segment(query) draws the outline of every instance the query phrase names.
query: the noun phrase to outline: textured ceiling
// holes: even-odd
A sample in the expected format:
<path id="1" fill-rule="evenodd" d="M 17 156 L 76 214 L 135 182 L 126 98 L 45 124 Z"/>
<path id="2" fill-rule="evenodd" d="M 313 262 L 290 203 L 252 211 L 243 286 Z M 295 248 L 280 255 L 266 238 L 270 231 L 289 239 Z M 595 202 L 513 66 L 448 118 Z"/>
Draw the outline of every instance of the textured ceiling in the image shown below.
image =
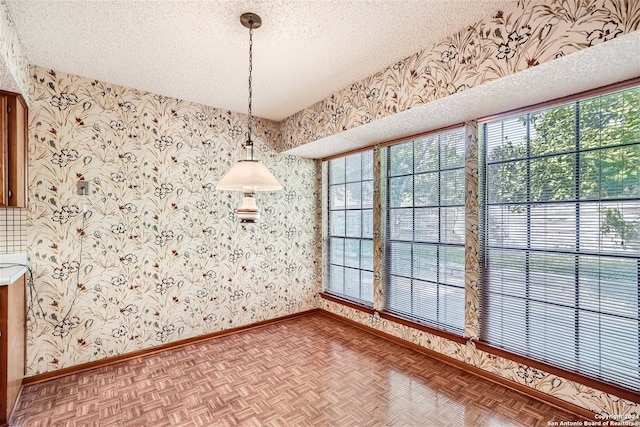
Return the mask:
<path id="1" fill-rule="evenodd" d="M 254 115 L 279 121 L 343 88 L 443 39 L 454 32 L 493 14 L 511 0 L 269 0 L 189 1 L 159 0 L 153 1 L 5 0 L 30 63 L 41 66 L 239 112 L 247 112 L 248 30 L 239 23 L 239 15 L 248 11 L 260 14 L 264 25 L 254 33 Z"/>

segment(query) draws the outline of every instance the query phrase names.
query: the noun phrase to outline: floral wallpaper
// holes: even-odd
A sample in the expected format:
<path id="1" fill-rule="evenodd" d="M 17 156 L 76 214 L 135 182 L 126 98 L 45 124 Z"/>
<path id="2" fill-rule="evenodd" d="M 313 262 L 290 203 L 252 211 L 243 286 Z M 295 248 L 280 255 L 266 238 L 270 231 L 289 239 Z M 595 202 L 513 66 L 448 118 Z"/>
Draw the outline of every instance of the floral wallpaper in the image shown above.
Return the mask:
<path id="1" fill-rule="evenodd" d="M 289 117 L 283 122 L 276 149 L 281 152 L 362 125 L 497 79 L 640 29 L 640 2 L 625 0 L 519 0 L 493 16 L 450 36 L 431 49 L 424 50 L 396 63 L 382 71 L 364 79 Z"/>
<path id="2" fill-rule="evenodd" d="M 28 251 L 35 256 L 34 285 L 29 291 L 28 376 L 311 308 L 319 307 L 593 411 L 614 414 L 639 413 L 638 404 L 476 349 L 472 340 L 463 345 L 317 297 L 322 276 L 320 168 L 313 162 L 276 153 L 332 135 L 525 69 L 640 29 L 640 2 L 624 0 L 521 0 L 495 15 L 447 38 L 430 50 L 421 51 L 297 113 L 280 124 L 260 120 L 256 131 L 264 140 L 258 145 L 260 157 L 286 187 L 283 192 L 258 194 L 258 203 L 264 210 L 261 224 L 244 229 L 233 217 L 241 195 L 214 191 L 215 183 L 238 157 L 245 120 L 242 115 L 36 67 L 31 67 L 30 152 L 30 205 L 28 209 Z M 477 276 L 477 133 L 470 121 L 467 132 L 467 298 L 466 335 L 477 338 L 480 318 Z M 84 198 L 74 193 L 78 178 L 91 181 L 90 195 Z M 378 273 L 373 307 L 383 307 L 381 281 Z M 376 257 L 383 257 L 380 237 L 376 241 Z"/>
<path id="3" fill-rule="evenodd" d="M 10 17 L 6 4 L 4 0 L 0 0 L 0 59 L 3 63 L 0 66 L 0 89 L 13 92 L 18 92 L 22 94 L 28 104 L 30 103 L 29 94 L 29 64 L 20 42 L 13 22 Z"/>
<path id="4" fill-rule="evenodd" d="M 374 278 L 373 289 L 373 308 L 376 310 L 382 310 L 384 306 L 384 266 L 382 260 L 384 260 L 385 246 L 384 238 L 382 230 L 386 230 L 385 221 L 385 215 L 383 212 L 383 205 L 382 201 L 386 199 L 386 185 L 384 185 L 381 171 L 382 165 L 382 151 L 380 146 L 376 145 L 373 149 L 373 167 L 374 171 L 373 175 L 374 179 L 373 186 L 374 195 L 373 200 L 373 213 L 372 217 L 374 226 L 373 235 L 373 258 L 379 262 L 374 262 L 374 269 L 373 274 Z"/>
<path id="5" fill-rule="evenodd" d="M 246 119 L 243 115 L 32 66 L 29 136 L 30 195 L 27 246 L 34 259 L 34 284 L 29 290 L 27 375 L 33 375 L 313 308 L 313 297 L 320 287 L 317 247 L 317 167 L 314 161 L 277 154 L 272 148 L 278 124 L 258 119 L 255 129 L 258 155 L 285 187 L 283 191 L 257 194 L 257 203 L 262 209 L 261 222 L 250 227 L 239 224 L 234 211 L 241 201 L 241 193 L 216 191 L 214 186 L 236 160 L 245 156 L 240 148 L 245 138 Z M 77 180 L 89 181 L 89 195 L 84 197 L 76 194 Z"/>
<path id="6" fill-rule="evenodd" d="M 478 126 L 476 120 L 465 123 L 466 148 L 465 157 L 465 329 L 464 333 L 465 337 L 476 339 L 480 338 L 479 281 L 480 277 L 479 242 L 479 202 L 478 198 L 479 192 L 478 141 Z"/>
<path id="7" fill-rule="evenodd" d="M 447 38 L 430 50 L 422 51 L 321 101 L 286 119 L 282 124 L 277 149 L 283 151 L 320 139 L 505 76 L 640 29 L 640 3 L 623 0 L 521 0 L 492 17 Z M 472 121 L 465 124 L 467 141 L 466 168 L 466 303 L 465 336 L 472 339 L 464 345 L 380 317 L 376 311 L 373 315 L 324 299 L 319 299 L 320 308 L 461 361 L 597 413 L 628 415 L 640 413 L 638 404 L 531 367 L 478 350 L 474 343 L 480 333 L 478 230 L 478 144 L 477 123 Z M 384 306 L 381 277 L 377 276 L 374 288 L 374 309 L 381 310 Z M 382 240 L 378 233 L 374 240 L 376 265 L 381 266 L 383 261 Z M 384 199 L 384 195 L 378 195 L 374 211 L 374 223 L 380 225 L 384 219 L 379 201 Z"/>

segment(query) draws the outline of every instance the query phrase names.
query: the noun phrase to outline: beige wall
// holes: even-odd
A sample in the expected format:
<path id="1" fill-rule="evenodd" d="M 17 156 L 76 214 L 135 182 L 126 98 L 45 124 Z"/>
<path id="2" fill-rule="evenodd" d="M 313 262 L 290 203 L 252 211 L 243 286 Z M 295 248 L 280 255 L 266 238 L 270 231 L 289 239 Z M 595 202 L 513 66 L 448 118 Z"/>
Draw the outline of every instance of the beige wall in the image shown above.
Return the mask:
<path id="1" fill-rule="evenodd" d="M 357 83 L 283 121 L 282 125 L 264 122 L 259 125 L 270 145 L 261 146 L 260 155 L 286 187 L 282 193 L 259 195 L 259 203 L 266 210 L 263 225 L 245 232 L 229 216 L 240 196 L 208 191 L 237 156 L 241 138 L 235 128 L 244 124 L 243 116 L 62 73 L 53 74 L 35 66 L 29 72 L 14 31 L 2 40 L 3 57 L 25 96 L 31 73 L 30 148 L 30 193 L 28 249 L 35 257 L 35 290 L 42 303 L 32 305 L 29 323 L 28 375 L 32 375 L 313 307 L 320 274 L 316 248 L 319 241 L 318 176 L 314 163 L 275 153 L 311 142 L 505 76 L 639 29 L 640 3 L 620 0 L 575 0 L 551 2 L 524 0 L 491 19 L 482 22 Z M 322 308 L 597 412 L 624 414 L 638 411 L 633 403 L 532 368 L 478 351 L 473 344 L 462 345 L 323 300 Z M 73 191 L 79 175 L 91 181 L 94 193 L 89 197 L 79 288 L 77 282 L 82 201 Z M 467 275 L 468 310 L 467 335 L 477 335 L 477 284 L 472 267 Z M 12 28 L 3 3 L 1 25 Z M 473 208 L 469 206 L 467 229 L 473 229 Z M 468 258 L 474 247 L 467 245 Z"/>
<path id="2" fill-rule="evenodd" d="M 254 131 L 258 136 L 257 155 L 284 185 L 284 191 L 257 194 L 257 203 L 263 209 L 261 223 L 244 229 L 233 215 L 242 194 L 215 190 L 215 185 L 236 160 L 245 156 L 240 149 L 246 130 L 246 116 L 38 67 L 32 67 L 29 143 L 29 204 L 27 218 L 27 249 L 34 261 L 34 295 L 29 312 L 27 375 L 33 375 L 297 312 L 314 306 L 313 296 L 319 291 L 315 220 L 317 205 L 315 162 L 278 154 L 270 148 L 278 128 L 276 123 L 258 120 Z M 78 179 L 89 180 L 92 193 L 84 199 L 75 193 Z M 83 224 L 83 207 L 86 202 L 87 216 Z"/>
<path id="3" fill-rule="evenodd" d="M 9 15 L 5 1 L 0 1 L 0 89 L 13 92 L 21 93 L 29 105 L 29 63 L 18 37 L 14 24 Z"/>

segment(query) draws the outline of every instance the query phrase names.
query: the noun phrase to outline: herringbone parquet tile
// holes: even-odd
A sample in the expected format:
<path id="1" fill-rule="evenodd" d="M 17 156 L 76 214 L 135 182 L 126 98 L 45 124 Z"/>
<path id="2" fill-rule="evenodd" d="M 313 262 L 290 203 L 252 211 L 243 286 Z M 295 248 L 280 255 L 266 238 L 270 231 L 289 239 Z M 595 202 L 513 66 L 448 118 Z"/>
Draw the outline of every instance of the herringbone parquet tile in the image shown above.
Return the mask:
<path id="1" fill-rule="evenodd" d="M 576 417 L 512 391 L 322 315 L 318 314 L 294 319 L 215 339 L 30 386 L 24 389 L 10 425 L 30 427 L 43 426 L 260 426 L 514 426 L 547 425 L 547 421 L 572 421 Z"/>

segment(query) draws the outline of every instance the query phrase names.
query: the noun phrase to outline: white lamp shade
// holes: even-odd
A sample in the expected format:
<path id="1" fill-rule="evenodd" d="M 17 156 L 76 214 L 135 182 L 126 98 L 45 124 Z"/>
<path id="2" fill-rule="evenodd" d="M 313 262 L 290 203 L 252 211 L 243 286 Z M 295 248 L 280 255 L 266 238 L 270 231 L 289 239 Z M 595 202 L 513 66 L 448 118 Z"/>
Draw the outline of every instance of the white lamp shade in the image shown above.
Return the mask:
<path id="1" fill-rule="evenodd" d="M 216 186 L 217 190 L 241 191 L 245 192 L 249 189 L 255 191 L 273 191 L 282 189 L 281 185 L 264 164 L 256 160 L 240 160 L 226 173 Z"/>

